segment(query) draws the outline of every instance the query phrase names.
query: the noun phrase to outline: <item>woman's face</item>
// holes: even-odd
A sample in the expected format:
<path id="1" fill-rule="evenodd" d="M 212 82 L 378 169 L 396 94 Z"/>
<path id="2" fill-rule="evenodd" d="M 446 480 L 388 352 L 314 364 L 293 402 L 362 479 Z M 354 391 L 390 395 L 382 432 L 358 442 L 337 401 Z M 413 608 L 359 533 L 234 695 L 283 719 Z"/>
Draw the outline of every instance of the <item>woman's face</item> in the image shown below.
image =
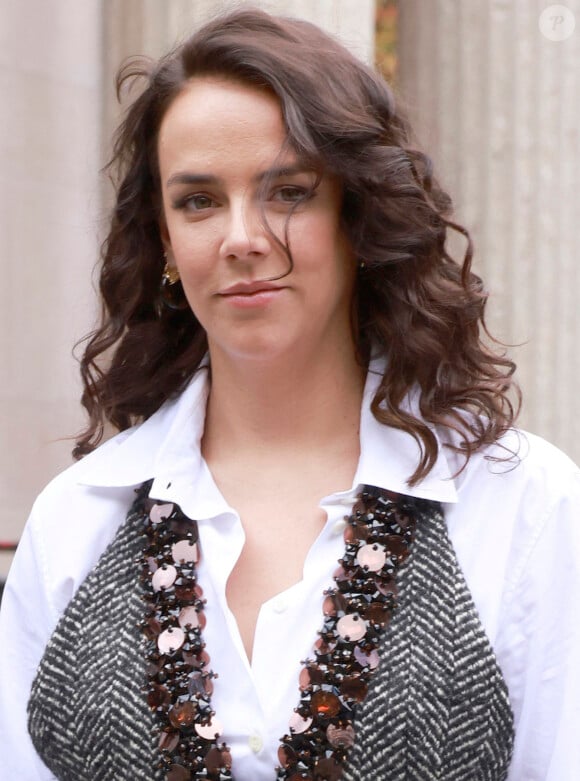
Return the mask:
<path id="1" fill-rule="evenodd" d="M 290 149 L 280 158 L 286 135 L 278 99 L 267 90 L 216 77 L 192 78 L 170 106 L 159 129 L 158 152 L 163 204 L 162 232 L 169 264 L 177 266 L 188 302 L 206 332 L 211 355 L 268 360 L 302 351 L 352 347 L 350 307 L 353 291 L 356 261 L 340 226 L 341 188 L 337 180 L 324 174 L 312 196 L 295 205 L 317 180 L 317 175 L 302 164 Z M 272 282 L 263 281 L 283 274 L 289 269 L 289 259 L 264 225 L 264 219 L 272 232 L 283 242 L 285 227 L 288 221 L 288 244 L 295 264 L 290 274 Z M 274 175 L 263 193 L 264 177 Z"/>

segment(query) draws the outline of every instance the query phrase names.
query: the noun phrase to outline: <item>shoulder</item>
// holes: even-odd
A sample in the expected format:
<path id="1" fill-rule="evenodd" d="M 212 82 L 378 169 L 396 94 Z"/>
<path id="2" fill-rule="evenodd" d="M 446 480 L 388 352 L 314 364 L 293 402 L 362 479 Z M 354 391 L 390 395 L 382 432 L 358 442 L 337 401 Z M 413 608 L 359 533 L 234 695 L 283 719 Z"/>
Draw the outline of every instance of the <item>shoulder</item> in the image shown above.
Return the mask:
<path id="1" fill-rule="evenodd" d="M 508 662 L 514 655 L 513 639 L 525 636 L 531 642 L 535 631 L 544 632 L 541 616 L 548 610 L 553 610 L 559 594 L 565 593 L 580 596 L 580 571 L 576 563 L 580 558 L 580 471 L 571 459 L 556 447 L 538 436 L 519 430 L 508 431 L 497 443 L 476 453 L 456 478 L 457 502 L 444 505 L 447 526 L 451 540 L 483 624 L 505 672 L 510 669 Z M 462 459 L 448 452 L 449 467 L 456 470 L 462 465 Z M 521 670 L 512 672 L 514 679 L 521 680 Z M 517 663 L 523 668 L 522 656 Z"/>
<path id="2" fill-rule="evenodd" d="M 100 473 L 101 469 L 107 470 L 112 459 L 122 444 L 131 435 L 131 431 L 126 431 L 112 438 L 92 452 L 54 477 L 38 495 L 33 505 L 28 523 L 34 536 L 40 539 L 54 540 L 74 534 L 85 534 L 90 527 L 102 524 L 108 515 L 102 511 L 120 498 L 124 499 L 136 486 L 124 485 L 95 485 L 88 477 Z"/>
<path id="3" fill-rule="evenodd" d="M 569 551 L 576 550 L 580 556 L 580 471 L 574 462 L 559 449 L 539 436 L 512 428 L 495 443 L 475 453 L 455 479 L 458 502 L 446 508 L 449 530 L 467 572 L 479 571 L 486 560 L 489 572 L 495 572 L 505 584 L 513 584 L 530 565 L 539 548 L 555 556 L 560 544 L 568 545 Z M 457 471 L 463 464 L 463 459 L 448 449 L 446 455 L 451 470 Z"/>
<path id="4" fill-rule="evenodd" d="M 85 483 L 85 475 L 110 462 L 111 457 L 131 433 L 123 432 L 59 474 L 47 485 L 34 502 L 23 536 L 29 551 L 29 562 L 20 560 L 22 572 L 34 561 L 53 615 L 60 615 L 71 598 L 123 522 L 134 500 L 136 485 L 93 485 Z"/>
<path id="5" fill-rule="evenodd" d="M 84 483 L 87 476 L 92 472 L 108 464 L 110 459 L 118 449 L 139 427 L 133 427 L 117 434 L 100 445 L 81 459 L 73 463 L 51 479 L 37 496 L 33 505 L 33 512 L 41 512 L 49 508 L 54 501 L 58 501 Z"/>
<path id="6" fill-rule="evenodd" d="M 502 496 L 508 495 L 516 497 L 524 494 L 529 502 L 540 499 L 543 506 L 548 505 L 562 497 L 579 491 L 580 469 L 564 452 L 543 438 L 520 429 L 510 429 L 495 443 L 476 452 L 465 466 L 463 457 L 444 446 L 445 452 L 452 473 L 456 473 L 456 485 L 460 495 L 477 490 L 478 485 L 481 491 L 488 489 L 500 492 Z M 449 435 L 447 442 L 453 442 Z"/>
<path id="7" fill-rule="evenodd" d="M 556 447 L 540 437 L 520 430 L 510 430 L 496 443 L 474 454 L 456 480 L 458 502 L 445 508 L 448 527 L 461 564 L 480 605 L 493 605 L 494 617 L 502 601 L 515 593 L 519 583 L 528 578 L 543 580 L 550 571 L 553 577 L 565 559 L 580 556 L 580 470 L 569 457 Z M 446 453 L 451 468 L 462 466 L 462 460 L 454 454 Z M 489 598 L 492 593 L 497 594 L 493 601 Z"/>

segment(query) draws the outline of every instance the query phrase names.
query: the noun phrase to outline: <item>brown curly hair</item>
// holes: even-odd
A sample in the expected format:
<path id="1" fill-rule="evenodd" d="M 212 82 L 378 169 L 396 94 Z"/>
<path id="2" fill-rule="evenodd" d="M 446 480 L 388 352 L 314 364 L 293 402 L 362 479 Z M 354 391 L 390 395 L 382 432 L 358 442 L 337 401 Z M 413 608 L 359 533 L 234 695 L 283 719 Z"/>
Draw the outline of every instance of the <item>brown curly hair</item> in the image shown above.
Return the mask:
<path id="1" fill-rule="evenodd" d="M 343 186 L 342 223 L 362 269 L 357 278 L 354 306 L 359 355 L 366 362 L 371 350 L 381 349 L 387 357 L 385 372 L 371 408 L 379 422 L 407 431 L 420 444 L 422 457 L 409 483 L 416 483 L 433 468 L 439 447 L 431 426 L 447 426 L 461 434 L 456 448 L 468 459 L 477 448 L 495 442 L 513 423 L 517 411 L 508 391 L 512 388 L 513 362 L 490 347 L 484 319 L 486 296 L 480 278 L 471 271 L 473 250 L 468 231 L 451 221 L 451 200 L 434 179 L 431 160 L 413 143 L 410 128 L 387 83 L 332 38 L 306 21 L 274 17 L 260 10 L 241 10 L 214 19 L 158 62 L 131 60 L 118 73 L 117 90 L 136 77 L 145 79 L 145 87 L 130 106 L 117 134 L 110 169 L 115 175 L 117 196 L 108 236 L 103 244 L 100 285 L 103 307 L 101 326 L 90 335 L 80 364 L 84 388 L 82 402 L 91 419 L 72 453 L 78 458 L 91 451 L 102 438 L 106 421 L 120 431 L 151 416 L 165 400 L 180 393 L 196 371 L 207 349 L 206 335 L 190 308 L 174 310 L 159 307 L 159 291 L 164 262 L 159 227 L 161 208 L 156 139 L 163 116 L 188 79 L 196 75 L 220 75 L 271 89 L 280 101 L 290 146 L 300 155 L 339 177 Z M 467 248 L 461 264 L 452 259 L 445 244 L 450 228 L 465 236 Z M 420 389 L 418 418 L 404 401 L 413 387 Z"/>

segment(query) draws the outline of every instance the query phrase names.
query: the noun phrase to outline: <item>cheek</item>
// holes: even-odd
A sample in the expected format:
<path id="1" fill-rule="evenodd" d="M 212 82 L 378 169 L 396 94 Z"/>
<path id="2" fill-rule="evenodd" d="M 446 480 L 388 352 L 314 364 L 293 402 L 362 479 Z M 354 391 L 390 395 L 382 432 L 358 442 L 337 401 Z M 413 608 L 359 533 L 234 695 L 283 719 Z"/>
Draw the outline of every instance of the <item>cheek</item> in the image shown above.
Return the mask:
<path id="1" fill-rule="evenodd" d="M 318 215 L 296 215 L 290 220 L 289 229 L 289 238 L 291 251 L 296 255 L 296 260 L 302 259 L 316 270 L 321 270 L 331 263 L 333 257 L 342 252 L 341 247 L 342 243 L 339 230 L 335 220 L 329 214 L 322 217 Z"/>
<path id="2" fill-rule="evenodd" d="M 178 268 L 182 274 L 190 269 L 194 271 L 196 267 L 200 269 L 207 265 L 212 265 L 212 259 L 215 254 L 218 238 L 217 233 L 202 224 L 193 226 L 173 223 L 167 225 L 171 250 Z"/>

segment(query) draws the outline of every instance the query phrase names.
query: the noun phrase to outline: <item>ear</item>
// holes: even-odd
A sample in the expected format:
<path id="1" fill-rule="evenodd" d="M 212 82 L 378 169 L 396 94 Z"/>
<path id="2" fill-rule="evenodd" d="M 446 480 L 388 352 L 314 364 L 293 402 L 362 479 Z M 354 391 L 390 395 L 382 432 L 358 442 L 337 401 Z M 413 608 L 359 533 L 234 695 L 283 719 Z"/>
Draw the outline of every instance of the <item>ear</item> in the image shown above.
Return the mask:
<path id="1" fill-rule="evenodd" d="M 160 236 L 163 248 L 167 257 L 172 257 L 171 243 L 168 229 L 164 214 L 162 214 L 159 219 L 159 226 Z"/>

